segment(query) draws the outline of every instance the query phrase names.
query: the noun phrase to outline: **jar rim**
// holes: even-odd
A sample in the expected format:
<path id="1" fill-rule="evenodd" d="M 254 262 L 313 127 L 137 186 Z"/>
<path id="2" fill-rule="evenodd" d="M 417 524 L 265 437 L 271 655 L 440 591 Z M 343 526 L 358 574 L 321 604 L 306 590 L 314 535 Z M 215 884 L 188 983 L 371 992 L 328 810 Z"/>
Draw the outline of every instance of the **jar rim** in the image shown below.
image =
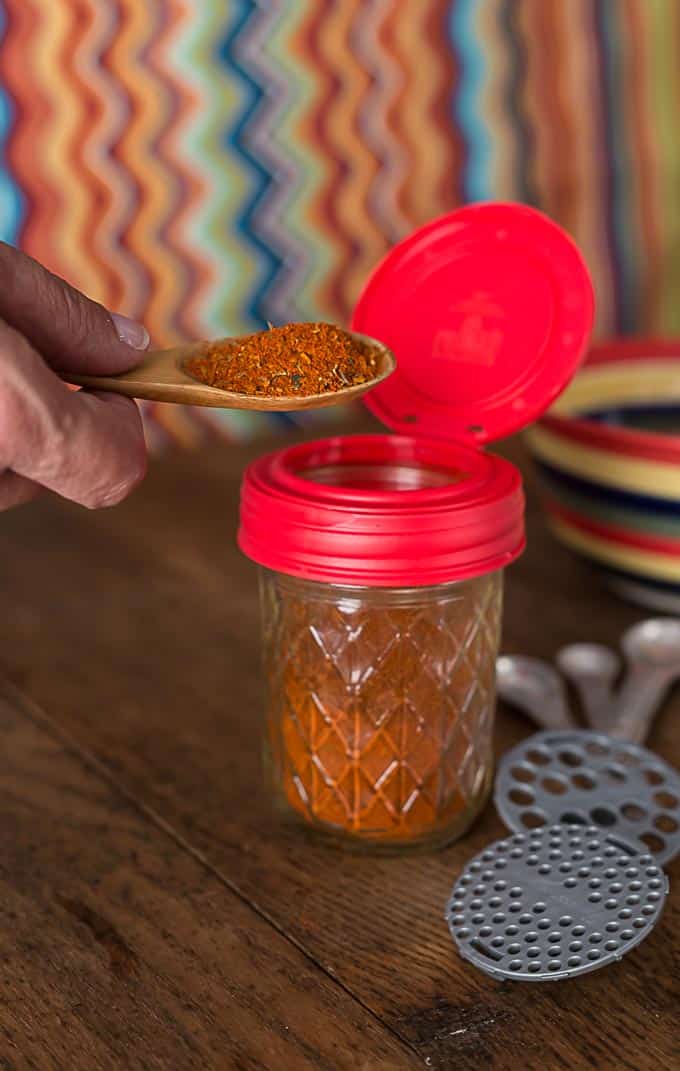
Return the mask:
<path id="1" fill-rule="evenodd" d="M 239 544 L 246 555 L 267 568 L 308 579 L 363 586 L 425 586 L 471 578 L 506 566 L 524 550 L 524 499 L 520 475 L 510 462 L 463 445 L 405 436 L 365 435 L 336 437 L 293 446 L 258 459 L 246 471 L 242 488 Z M 318 482 L 303 474 L 322 464 L 352 463 L 358 470 L 397 459 L 455 477 L 441 485 L 402 489 L 338 485 Z"/>

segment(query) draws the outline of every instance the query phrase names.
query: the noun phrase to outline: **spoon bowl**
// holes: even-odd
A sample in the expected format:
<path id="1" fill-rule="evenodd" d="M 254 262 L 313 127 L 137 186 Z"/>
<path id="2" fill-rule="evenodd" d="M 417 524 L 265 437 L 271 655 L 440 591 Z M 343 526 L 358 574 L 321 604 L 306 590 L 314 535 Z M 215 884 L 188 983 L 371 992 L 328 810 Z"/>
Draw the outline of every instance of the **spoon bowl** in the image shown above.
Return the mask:
<path id="1" fill-rule="evenodd" d="M 622 647 L 628 658 L 645 662 L 656 667 L 680 670 L 680 619 L 666 618 L 659 618 L 644 621 L 634 626 L 626 632 L 622 640 Z"/>
<path id="2" fill-rule="evenodd" d="M 61 378 L 71 384 L 115 393 L 142 400 L 176 403 L 230 409 L 289 412 L 299 410 L 316 409 L 347 403 L 360 397 L 386 379 L 395 370 L 396 362 L 391 351 L 384 345 L 371 337 L 352 332 L 354 338 L 369 345 L 375 350 L 377 367 L 375 376 L 368 381 L 335 391 L 312 395 L 271 396 L 234 393 L 205 384 L 188 374 L 185 369 L 188 360 L 203 353 L 209 343 L 201 342 L 167 349 L 148 352 L 134 369 L 116 376 L 94 376 L 61 372 Z"/>
<path id="3" fill-rule="evenodd" d="M 602 645 L 591 643 L 576 643 L 563 648 L 557 655 L 557 665 L 566 677 L 575 678 L 613 681 L 618 674 L 620 667 L 620 660 L 614 651 Z"/>
<path id="4" fill-rule="evenodd" d="M 574 721 L 568 707 L 566 693 L 561 679 L 553 667 L 537 658 L 515 655 L 498 657 L 496 668 L 498 694 L 505 701 L 521 709 L 543 728 L 559 728 L 573 725 Z"/>

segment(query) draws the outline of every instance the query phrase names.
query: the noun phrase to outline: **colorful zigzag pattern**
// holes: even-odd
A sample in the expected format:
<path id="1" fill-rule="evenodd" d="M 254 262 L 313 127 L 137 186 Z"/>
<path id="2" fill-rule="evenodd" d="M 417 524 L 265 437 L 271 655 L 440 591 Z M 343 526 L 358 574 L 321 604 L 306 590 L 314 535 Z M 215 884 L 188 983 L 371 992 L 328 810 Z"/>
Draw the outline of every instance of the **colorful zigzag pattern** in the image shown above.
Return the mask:
<path id="1" fill-rule="evenodd" d="M 676 192 L 680 150 L 676 120 L 680 81 L 674 48 L 680 34 L 680 8 L 674 0 L 573 0 L 560 4 L 531 0 L 162 0 L 0 0 L 0 237 L 23 248 L 112 308 L 144 320 L 157 343 L 239 332 L 293 319 L 328 318 L 345 322 L 370 269 L 389 246 L 416 225 L 462 202 L 488 198 L 513 198 L 541 206 L 570 230 L 586 252 L 599 294 L 599 333 L 678 332 L 680 205 Z M 274 418 L 192 413 L 156 406 L 146 412 L 155 429 L 191 442 L 216 420 L 229 435 L 246 436 Z"/>

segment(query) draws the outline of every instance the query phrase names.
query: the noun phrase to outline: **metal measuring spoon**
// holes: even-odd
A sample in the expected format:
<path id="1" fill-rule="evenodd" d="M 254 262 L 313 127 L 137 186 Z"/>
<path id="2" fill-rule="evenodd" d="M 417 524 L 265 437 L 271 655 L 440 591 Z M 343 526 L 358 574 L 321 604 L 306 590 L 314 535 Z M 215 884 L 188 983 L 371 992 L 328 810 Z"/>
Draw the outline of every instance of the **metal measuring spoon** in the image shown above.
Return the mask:
<path id="1" fill-rule="evenodd" d="M 646 738 L 656 711 L 671 683 L 680 677 L 680 619 L 661 618 L 644 621 L 627 631 L 622 640 L 622 646 L 628 662 L 628 670 L 621 689 L 613 702 L 616 712 L 616 719 L 610 718 L 610 735 L 639 743 Z"/>
<path id="2" fill-rule="evenodd" d="M 505 701 L 519 708 L 527 714 L 542 728 L 559 728 L 574 725 L 574 720 L 569 710 L 564 685 L 558 673 L 546 661 L 528 656 L 512 655 L 500 656 L 496 665 L 498 694 Z"/>
<path id="3" fill-rule="evenodd" d="M 555 661 L 563 675 L 576 689 L 582 704 L 588 723 L 594 728 L 604 731 L 608 729 L 613 713 L 613 685 L 620 671 L 621 662 L 617 654 L 606 646 L 592 643 L 575 643 L 560 649 Z"/>

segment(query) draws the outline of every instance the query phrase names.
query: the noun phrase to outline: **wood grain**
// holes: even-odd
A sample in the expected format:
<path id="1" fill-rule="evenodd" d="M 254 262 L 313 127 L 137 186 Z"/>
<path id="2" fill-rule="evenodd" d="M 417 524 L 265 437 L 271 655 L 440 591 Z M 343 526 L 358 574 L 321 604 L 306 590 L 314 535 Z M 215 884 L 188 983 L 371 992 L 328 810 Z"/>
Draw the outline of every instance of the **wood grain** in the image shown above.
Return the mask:
<path id="1" fill-rule="evenodd" d="M 7 696 L 0 693 L 0 725 L 4 756 L 0 770 L 0 832 L 2 840 L 0 911 L 4 923 L 0 937 L 0 1067 L 5 1071 L 120 1071 L 229 1071 L 298 1071 L 382 1071 L 415 1068 L 421 1063 L 285 938 L 232 893 L 217 877 L 141 814 Z"/>
<path id="2" fill-rule="evenodd" d="M 216 447 L 196 455 L 173 455 L 155 466 L 142 490 L 116 511 L 90 515 L 50 499 L 4 516 L 0 533 L 0 574 L 7 610 L 0 622 L 0 649 L 7 674 L 103 763 L 123 789 L 151 807 L 205 854 L 227 883 L 269 917 L 436 1069 L 628 1068 L 640 1071 L 679 1064 L 680 1046 L 676 1024 L 680 959 L 680 900 L 673 888 L 664 917 L 651 938 L 617 965 L 578 980 L 537 986 L 495 983 L 462 963 L 450 942 L 442 917 L 446 897 L 465 860 L 503 831 L 491 805 L 468 838 L 439 854 L 400 859 L 377 859 L 341 854 L 278 824 L 270 812 L 260 773 L 260 674 L 255 571 L 234 549 L 240 471 L 259 448 Z M 643 615 L 606 594 L 591 573 L 551 541 L 530 499 L 530 551 L 508 574 L 505 649 L 550 657 L 560 645 L 579 638 L 614 643 L 624 628 Z M 677 692 L 657 721 L 650 744 L 671 762 L 680 760 L 680 707 Z M 497 748 L 501 752 L 532 730 L 523 717 L 503 709 L 498 718 Z M 668 871 L 680 876 L 677 860 Z"/>

